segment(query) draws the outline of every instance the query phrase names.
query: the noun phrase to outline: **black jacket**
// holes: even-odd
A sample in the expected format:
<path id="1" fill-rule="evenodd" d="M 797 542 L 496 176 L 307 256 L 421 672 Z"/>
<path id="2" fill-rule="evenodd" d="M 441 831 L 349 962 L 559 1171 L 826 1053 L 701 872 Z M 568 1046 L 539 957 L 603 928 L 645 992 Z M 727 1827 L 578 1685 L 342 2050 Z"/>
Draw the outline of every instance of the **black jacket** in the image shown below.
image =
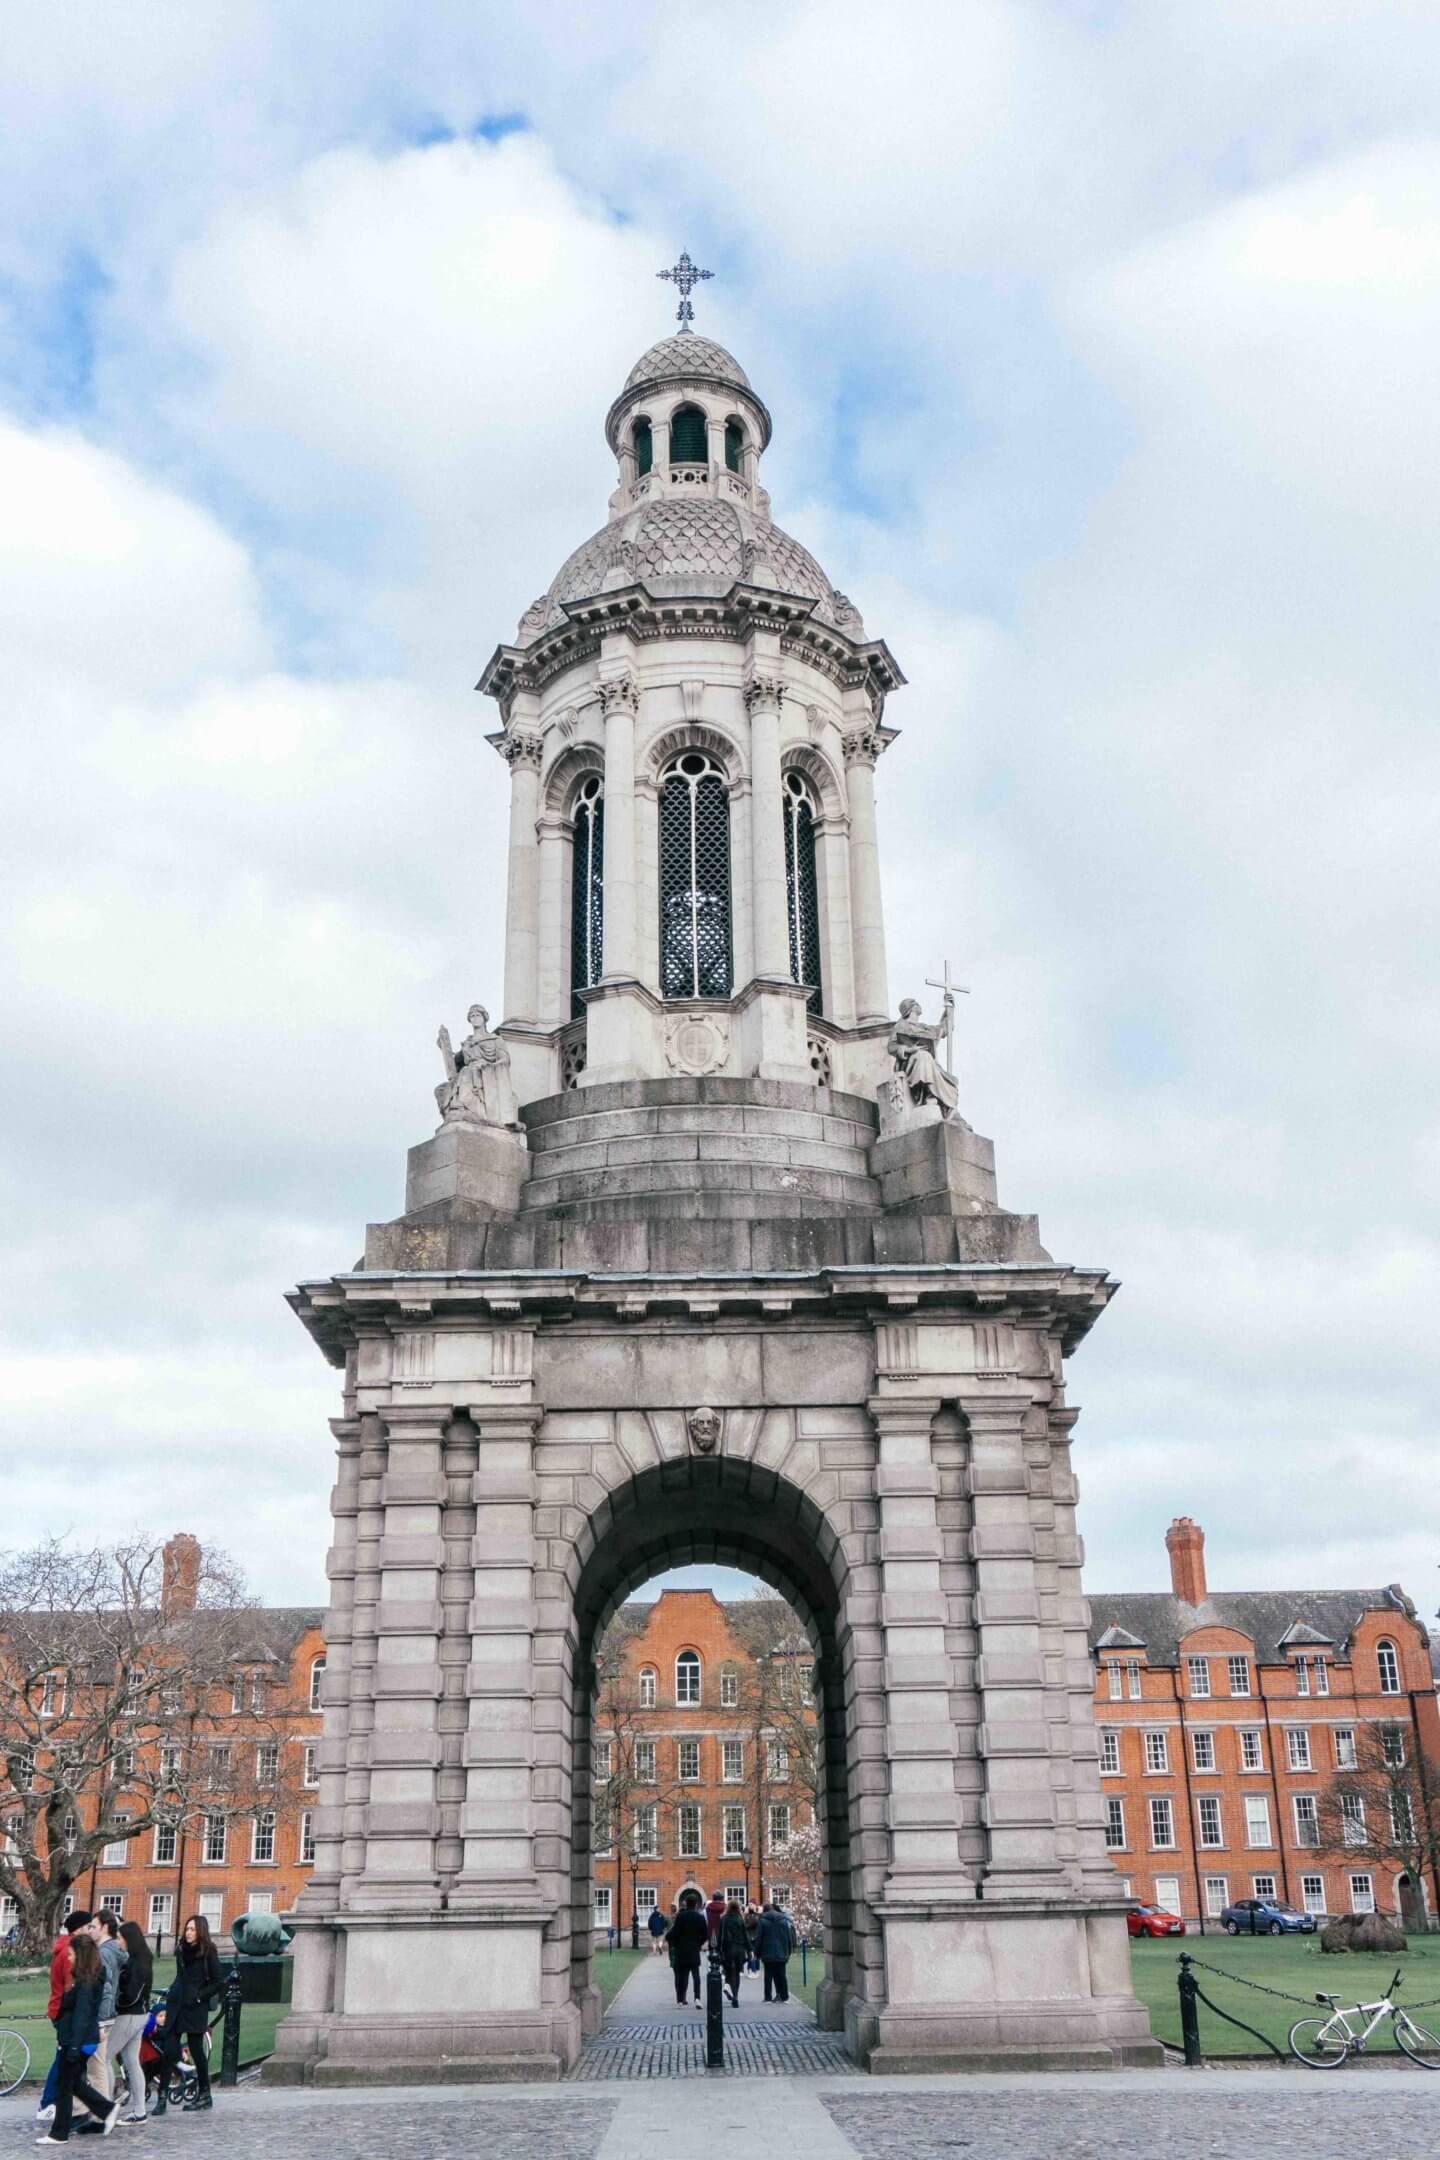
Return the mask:
<path id="1" fill-rule="evenodd" d="M 668 1941 L 677 1956 L 685 1959 L 696 1958 L 708 1947 L 709 1929 L 704 1911 L 688 1908 L 679 1912 L 669 1928 Z"/>
<path id="2" fill-rule="evenodd" d="M 73 1983 L 64 1994 L 56 2024 L 57 2045 L 62 2054 L 72 2059 L 87 2046 L 99 2045 L 99 2010 L 104 1981 L 99 1979 L 89 1983 Z"/>
<path id="3" fill-rule="evenodd" d="M 213 1944 L 204 1952 L 182 1941 L 177 1952 L 177 1975 L 167 1994 L 167 2021 L 187 2032 L 203 2030 L 207 2026 L 209 2009 L 220 2000 L 223 1990 L 220 1960 Z"/>
<path id="4" fill-rule="evenodd" d="M 138 2014 L 148 2008 L 153 1976 L 153 1956 L 147 1945 L 143 1953 L 132 1950 L 128 1963 L 120 1975 L 116 2004 L 116 2016 Z"/>
<path id="5" fill-rule="evenodd" d="M 743 1916 L 727 1914 L 721 1921 L 719 1933 L 719 1951 L 723 1963 L 743 1963 L 750 1955 L 750 1943 Z"/>

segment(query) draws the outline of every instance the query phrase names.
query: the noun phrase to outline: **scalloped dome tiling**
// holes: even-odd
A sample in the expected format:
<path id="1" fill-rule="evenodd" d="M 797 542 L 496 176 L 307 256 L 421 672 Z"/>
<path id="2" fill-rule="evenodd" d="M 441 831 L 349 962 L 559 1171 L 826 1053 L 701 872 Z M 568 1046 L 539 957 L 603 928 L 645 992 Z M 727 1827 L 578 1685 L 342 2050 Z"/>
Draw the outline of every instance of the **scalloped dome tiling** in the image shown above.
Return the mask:
<path id="1" fill-rule="evenodd" d="M 637 360 L 626 379 L 622 392 L 622 397 L 640 386 L 685 377 L 706 377 L 750 390 L 751 384 L 739 363 L 718 343 L 692 332 L 685 334 L 673 334 L 657 342 Z"/>
<path id="2" fill-rule="evenodd" d="M 536 622 L 531 635 L 562 622 L 565 604 L 585 600 L 619 584 L 642 583 L 662 597 L 691 592 L 698 597 L 716 597 L 742 578 L 755 581 L 758 567 L 767 563 L 777 590 L 815 600 L 818 617 L 852 635 L 863 635 L 857 612 L 833 588 L 810 552 L 787 532 L 726 502 L 700 496 L 681 499 L 667 496 L 643 505 L 590 537 L 568 557 L 545 596 L 543 624 Z M 753 542 L 754 558 L 747 566 L 746 543 Z"/>

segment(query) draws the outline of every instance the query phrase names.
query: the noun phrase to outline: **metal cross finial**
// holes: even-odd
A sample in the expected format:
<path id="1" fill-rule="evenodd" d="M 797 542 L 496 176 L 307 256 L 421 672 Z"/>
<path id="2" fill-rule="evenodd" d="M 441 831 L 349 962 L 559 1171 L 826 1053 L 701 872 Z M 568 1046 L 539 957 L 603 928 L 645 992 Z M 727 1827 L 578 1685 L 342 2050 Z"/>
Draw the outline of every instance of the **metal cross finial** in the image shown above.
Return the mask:
<path id="1" fill-rule="evenodd" d="M 709 280 L 715 273 L 707 269 L 697 269 L 685 250 L 672 268 L 662 269 L 657 275 L 661 279 L 674 282 L 681 296 L 676 318 L 680 325 L 680 334 L 691 333 L 694 310 L 689 296 L 696 282 Z"/>
<path id="2" fill-rule="evenodd" d="M 970 995 L 968 987 L 951 982 L 950 963 L 946 960 L 943 966 L 943 980 L 927 978 L 927 986 L 941 988 L 944 993 L 941 1027 L 947 1058 L 953 1061 L 954 1001 L 955 993 Z M 953 1062 L 945 1067 L 947 1071 L 953 1070 Z"/>

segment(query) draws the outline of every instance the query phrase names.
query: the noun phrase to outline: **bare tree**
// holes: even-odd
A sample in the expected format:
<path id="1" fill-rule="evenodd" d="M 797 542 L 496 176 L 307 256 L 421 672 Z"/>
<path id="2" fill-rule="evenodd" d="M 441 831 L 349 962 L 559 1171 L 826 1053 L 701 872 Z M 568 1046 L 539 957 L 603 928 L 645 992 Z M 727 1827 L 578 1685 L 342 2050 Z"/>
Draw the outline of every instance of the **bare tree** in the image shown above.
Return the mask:
<path id="1" fill-rule="evenodd" d="M 183 1537 L 163 1546 L 138 1537 L 115 1547 L 73 1550 L 54 1540 L 33 1550 L 0 1555 L 0 1892 L 16 1900 L 21 1948 L 42 1955 L 52 1939 L 66 1892 L 109 1846 L 155 1832 L 166 1850 L 189 1835 L 216 1842 L 236 1817 L 273 1824 L 294 1807 L 298 1784 L 287 1772 L 285 1743 L 301 1705 L 292 1697 L 288 1654 L 277 1652 L 233 1562 Z"/>
<path id="2" fill-rule="evenodd" d="M 628 1862 L 660 1854 L 661 1808 L 684 1789 L 674 1778 L 662 1777 L 659 1741 L 653 1730 L 653 1712 L 643 1713 L 639 1702 L 637 1676 L 625 1654 L 630 1638 L 640 1630 L 636 1616 L 623 1607 L 606 1633 L 596 1657 L 597 1690 L 593 1721 L 595 1753 L 592 1813 L 594 1855 L 613 1854 L 615 1866 L 615 1924 L 618 1930 L 628 1909 L 625 1894 L 625 1870 Z M 654 1846 L 647 1833 L 654 1826 Z"/>
<path id="3" fill-rule="evenodd" d="M 1408 1876 L 1415 1891 L 1406 1914 L 1407 1926 L 1423 1925 L 1424 1904 L 1419 1887 L 1428 1884 L 1440 1911 L 1440 1764 L 1422 1748 L 1412 1725 L 1382 1722 L 1356 1725 L 1353 1738 L 1354 1766 L 1335 1770 L 1317 1799 L 1316 1847 L 1330 1858 L 1371 1868 L 1377 1866 Z"/>
<path id="4" fill-rule="evenodd" d="M 821 1774 L 820 1733 L 814 1698 L 814 1648 L 791 1606 L 763 1590 L 727 1609 L 733 1627 L 749 1654 L 738 1680 L 738 1706 L 750 1731 L 757 1873 L 761 1883 L 776 1876 L 791 1882 L 792 1894 L 819 1899 L 823 1862 L 811 1869 L 808 1844 L 795 1845 L 814 1825 L 816 1852 L 824 1852 L 824 1828 L 820 1813 Z M 790 1837 L 782 1848 L 771 1843 L 771 1809 L 778 1804 L 790 1807 Z M 810 1823 L 800 1820 L 799 1808 L 808 1808 Z"/>

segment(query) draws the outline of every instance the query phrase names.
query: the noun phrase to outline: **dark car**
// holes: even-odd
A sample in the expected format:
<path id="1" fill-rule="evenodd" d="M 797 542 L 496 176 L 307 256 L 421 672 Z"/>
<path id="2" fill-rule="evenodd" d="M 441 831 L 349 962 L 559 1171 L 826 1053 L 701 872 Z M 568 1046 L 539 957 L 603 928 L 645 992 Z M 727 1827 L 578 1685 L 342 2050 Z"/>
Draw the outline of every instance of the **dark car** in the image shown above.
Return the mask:
<path id="1" fill-rule="evenodd" d="M 1139 1905 L 1132 1908 L 1127 1915 L 1127 1929 L 1132 1937 L 1161 1937 L 1186 1934 L 1186 1923 L 1178 1916 L 1151 1905 Z"/>
<path id="2" fill-rule="evenodd" d="M 1242 1898 L 1226 1906 L 1220 1916 L 1225 1931 L 1232 1936 L 1244 1933 L 1278 1935 L 1296 1932 L 1315 1932 L 1316 1926 L 1315 1917 L 1274 1900 L 1261 1898 Z"/>

